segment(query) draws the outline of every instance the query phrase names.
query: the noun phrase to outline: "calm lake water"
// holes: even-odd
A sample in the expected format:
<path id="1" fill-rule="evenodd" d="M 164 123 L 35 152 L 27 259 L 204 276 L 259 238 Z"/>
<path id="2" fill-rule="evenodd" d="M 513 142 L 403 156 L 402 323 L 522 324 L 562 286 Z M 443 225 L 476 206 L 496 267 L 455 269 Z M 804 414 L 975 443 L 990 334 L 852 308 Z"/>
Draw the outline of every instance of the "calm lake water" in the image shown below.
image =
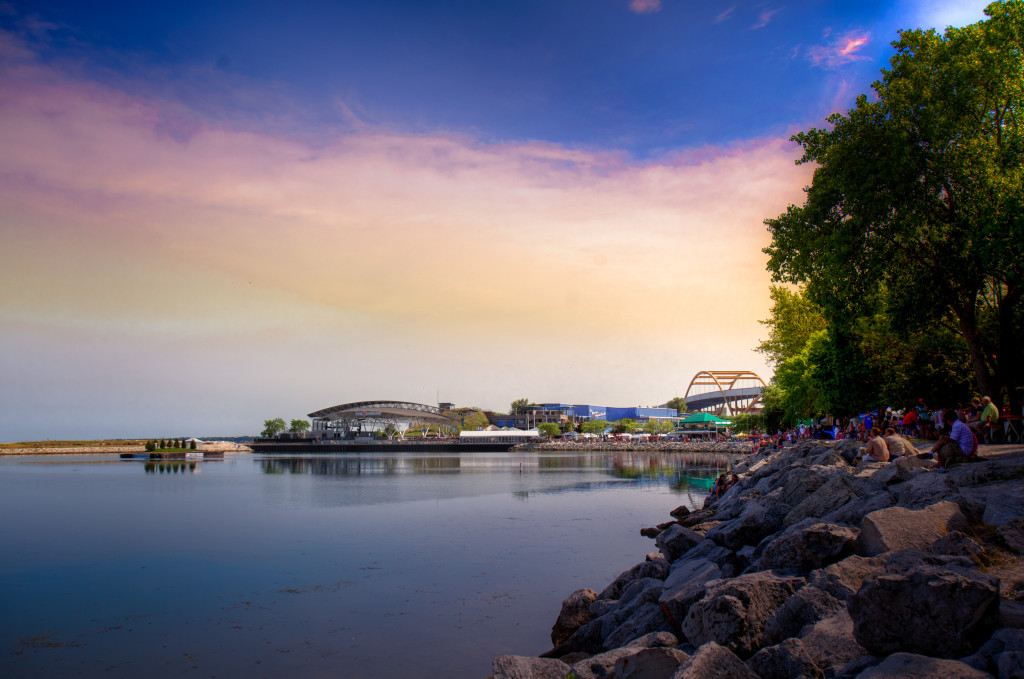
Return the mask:
<path id="1" fill-rule="evenodd" d="M 700 455 L 459 453 L 320 456 L 228 455 L 224 461 L 149 463 L 99 456 L 4 458 L 0 468 L 0 677 L 319 677 L 365 679 L 403 676 L 484 679 L 496 654 L 539 654 L 550 647 L 549 633 L 564 597 L 581 586 L 600 590 L 656 547 L 638 530 L 667 520 L 675 506 L 701 504 L 717 468 Z"/>

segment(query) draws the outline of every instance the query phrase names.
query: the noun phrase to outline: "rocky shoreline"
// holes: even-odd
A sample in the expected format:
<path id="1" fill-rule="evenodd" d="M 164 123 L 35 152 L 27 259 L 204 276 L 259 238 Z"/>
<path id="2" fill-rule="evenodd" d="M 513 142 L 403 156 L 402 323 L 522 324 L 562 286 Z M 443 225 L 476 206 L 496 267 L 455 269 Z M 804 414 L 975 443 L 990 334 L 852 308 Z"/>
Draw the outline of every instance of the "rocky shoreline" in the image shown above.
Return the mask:
<path id="1" fill-rule="evenodd" d="M 830 442 L 807 441 L 773 454 L 745 459 L 733 469 L 740 480 L 719 499 L 698 510 L 674 509 L 671 521 L 642 531 L 656 540 L 657 550 L 599 592 L 580 588 L 565 600 L 551 633 L 553 647 L 540 657 L 500 656 L 493 661 L 493 679 L 768 679 L 1011 678 L 1024 676 L 1024 447 L 984 446 L 979 461 L 952 466 L 945 472 L 931 470 L 932 462 L 912 455 L 886 463 L 853 464 L 863 445 L 854 441 Z"/>

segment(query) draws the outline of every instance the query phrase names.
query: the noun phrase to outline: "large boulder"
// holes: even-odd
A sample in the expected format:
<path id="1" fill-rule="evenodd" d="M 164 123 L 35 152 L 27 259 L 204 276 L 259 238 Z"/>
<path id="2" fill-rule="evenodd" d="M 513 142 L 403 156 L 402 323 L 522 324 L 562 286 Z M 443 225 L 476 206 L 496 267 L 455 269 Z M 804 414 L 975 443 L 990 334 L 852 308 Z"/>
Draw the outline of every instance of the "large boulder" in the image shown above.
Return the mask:
<path id="1" fill-rule="evenodd" d="M 821 517 L 824 522 L 856 526 L 861 526 L 863 517 L 872 512 L 889 507 L 896 503 L 896 497 L 888 490 L 878 490 L 858 497 Z"/>
<path id="2" fill-rule="evenodd" d="M 848 607 L 857 641 L 875 655 L 882 656 L 902 651 L 947 658 L 961 657 L 975 652 L 996 628 L 999 608 L 999 579 L 971 568 L 922 564 L 910 570 L 868 575 L 860 590 L 849 598 Z"/>
<path id="3" fill-rule="evenodd" d="M 691 605 L 702 598 L 705 592 L 705 585 L 722 577 L 722 571 L 718 566 L 706 559 L 695 559 L 677 563 L 678 568 L 674 568 L 665 582 L 659 601 L 668 615 L 672 624 L 678 628 L 684 619 Z"/>
<path id="4" fill-rule="evenodd" d="M 656 545 L 669 563 L 674 562 L 693 547 L 704 540 L 704 536 L 690 529 L 674 523 L 656 537 Z"/>
<path id="5" fill-rule="evenodd" d="M 664 579 L 668 573 L 665 562 L 661 560 L 647 560 L 623 572 L 596 597 L 600 600 L 618 600 L 623 592 L 632 582 L 644 578 L 651 578 Z"/>
<path id="6" fill-rule="evenodd" d="M 790 638 L 777 645 L 764 648 L 747 660 L 746 665 L 751 669 L 762 679 L 824 679 L 825 674 L 818 666 L 799 639 Z"/>
<path id="7" fill-rule="evenodd" d="M 984 523 L 991 525 L 1002 525 L 1014 519 L 1024 518 L 1024 477 L 1007 481 L 986 484 L 969 488 L 961 488 L 960 493 L 967 499 L 974 502 L 983 508 L 981 519 Z"/>
<path id="8" fill-rule="evenodd" d="M 764 496 L 750 502 L 744 509 L 739 516 L 716 526 L 707 533 L 706 537 L 731 550 L 738 550 L 747 545 L 756 545 L 763 539 L 779 529 L 785 516 L 789 511 L 788 506 L 780 503 L 777 496 Z"/>
<path id="9" fill-rule="evenodd" d="M 848 597 L 860 589 L 866 576 L 873 573 L 884 572 L 886 567 L 884 559 L 880 558 L 866 558 L 854 555 L 811 573 L 808 579 L 808 585 L 823 590 L 842 602 L 846 601 Z"/>
<path id="10" fill-rule="evenodd" d="M 623 619 L 616 628 L 606 635 L 604 642 L 604 649 L 618 648 L 627 645 L 631 642 L 652 632 L 671 632 L 672 628 L 659 603 L 651 602 L 633 609 L 628 616 Z"/>
<path id="11" fill-rule="evenodd" d="M 908 653 L 895 653 L 876 665 L 857 675 L 857 679 L 991 679 L 991 675 L 956 660 L 943 659 Z"/>
<path id="12" fill-rule="evenodd" d="M 769 618 L 765 626 L 765 643 L 772 644 L 798 635 L 804 627 L 829 617 L 846 608 L 844 602 L 824 590 L 809 585 L 802 588 L 784 602 Z"/>
<path id="13" fill-rule="evenodd" d="M 800 637 L 806 650 L 816 664 L 831 675 L 835 674 L 838 669 L 858 659 L 868 655 L 868 651 L 855 640 L 853 622 L 846 609 L 840 609 L 836 614 L 806 627 L 800 632 Z"/>
<path id="14" fill-rule="evenodd" d="M 692 657 L 681 665 L 671 679 L 760 679 L 738 656 L 728 649 L 713 642 L 709 642 L 702 645 Z"/>
<path id="15" fill-rule="evenodd" d="M 650 648 L 641 650 L 633 655 L 625 656 L 617 660 L 614 667 L 614 674 L 610 673 L 602 676 L 613 676 L 617 679 L 671 679 L 681 665 L 691 658 L 685 652 L 672 648 Z"/>
<path id="16" fill-rule="evenodd" d="M 788 529 L 765 547 L 757 565 L 757 570 L 782 569 L 794 569 L 805 572 L 836 562 L 852 554 L 860 531 L 854 528 L 826 523 L 816 523 L 806 527 Z"/>
<path id="17" fill-rule="evenodd" d="M 708 583 L 704 597 L 691 606 L 681 626 L 683 633 L 692 644 L 696 646 L 712 641 L 727 647 L 742 657 L 748 657 L 765 644 L 764 628 L 768 620 L 783 603 L 806 582 L 803 577 L 781 576 L 767 571 L 747 574 L 731 579 Z"/>
<path id="18" fill-rule="evenodd" d="M 966 528 L 968 521 L 956 503 L 945 501 L 915 511 L 901 507 L 890 507 L 872 512 L 864 517 L 858 546 L 861 555 L 874 556 L 886 552 L 905 549 L 926 550 L 937 540 L 951 531 Z"/>
<path id="19" fill-rule="evenodd" d="M 897 504 L 902 507 L 913 509 L 920 509 L 944 501 L 961 502 L 960 491 L 950 474 L 936 473 L 929 472 L 915 476 L 910 480 L 892 487 L 898 498 Z"/>
<path id="20" fill-rule="evenodd" d="M 570 666 L 556 659 L 537 658 L 507 655 L 495 657 L 492 664 L 492 671 L 494 679 L 562 679 L 572 670 Z"/>
<path id="21" fill-rule="evenodd" d="M 863 494 L 863 484 L 858 484 L 849 474 L 837 474 L 806 497 L 789 512 L 784 519 L 784 524 L 788 526 L 796 523 L 806 518 L 820 518 L 844 505 Z"/>
<path id="22" fill-rule="evenodd" d="M 551 631 L 551 638 L 553 645 L 557 646 L 570 637 L 578 628 L 592 619 L 589 609 L 591 604 L 596 600 L 597 594 L 593 589 L 583 588 L 575 591 L 563 601 L 560 613 Z"/>
<path id="23" fill-rule="evenodd" d="M 571 675 L 567 674 L 566 676 L 572 676 L 576 679 L 605 679 L 609 676 L 613 676 L 617 662 L 641 652 L 645 649 L 634 647 L 617 648 L 571 664 Z"/>

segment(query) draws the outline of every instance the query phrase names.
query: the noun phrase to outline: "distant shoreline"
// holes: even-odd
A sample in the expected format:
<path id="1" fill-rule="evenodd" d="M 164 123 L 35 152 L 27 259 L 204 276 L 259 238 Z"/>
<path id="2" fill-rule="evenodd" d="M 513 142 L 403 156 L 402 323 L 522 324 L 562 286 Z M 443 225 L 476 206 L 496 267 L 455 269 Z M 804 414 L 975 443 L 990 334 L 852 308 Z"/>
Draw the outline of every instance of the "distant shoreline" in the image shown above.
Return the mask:
<path id="1" fill-rule="evenodd" d="M 86 455 L 132 453 L 140 453 L 145 451 L 145 444 L 120 445 L 72 446 L 0 448 L 0 457 L 54 455 Z M 207 442 L 197 448 L 202 451 L 215 451 L 227 453 L 250 453 L 251 449 L 243 445 L 230 442 Z"/>

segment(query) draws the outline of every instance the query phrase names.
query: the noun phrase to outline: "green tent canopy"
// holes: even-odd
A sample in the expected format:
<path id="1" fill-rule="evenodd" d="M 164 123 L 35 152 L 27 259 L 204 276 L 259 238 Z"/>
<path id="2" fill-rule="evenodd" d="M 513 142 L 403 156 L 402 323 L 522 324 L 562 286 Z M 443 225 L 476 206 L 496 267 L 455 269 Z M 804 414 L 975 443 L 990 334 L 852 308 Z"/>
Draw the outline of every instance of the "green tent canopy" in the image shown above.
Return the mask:
<path id="1" fill-rule="evenodd" d="M 730 426 L 731 422 L 720 418 L 708 412 L 696 412 L 679 422 L 683 425 L 696 424 L 711 424 L 717 426 Z"/>

